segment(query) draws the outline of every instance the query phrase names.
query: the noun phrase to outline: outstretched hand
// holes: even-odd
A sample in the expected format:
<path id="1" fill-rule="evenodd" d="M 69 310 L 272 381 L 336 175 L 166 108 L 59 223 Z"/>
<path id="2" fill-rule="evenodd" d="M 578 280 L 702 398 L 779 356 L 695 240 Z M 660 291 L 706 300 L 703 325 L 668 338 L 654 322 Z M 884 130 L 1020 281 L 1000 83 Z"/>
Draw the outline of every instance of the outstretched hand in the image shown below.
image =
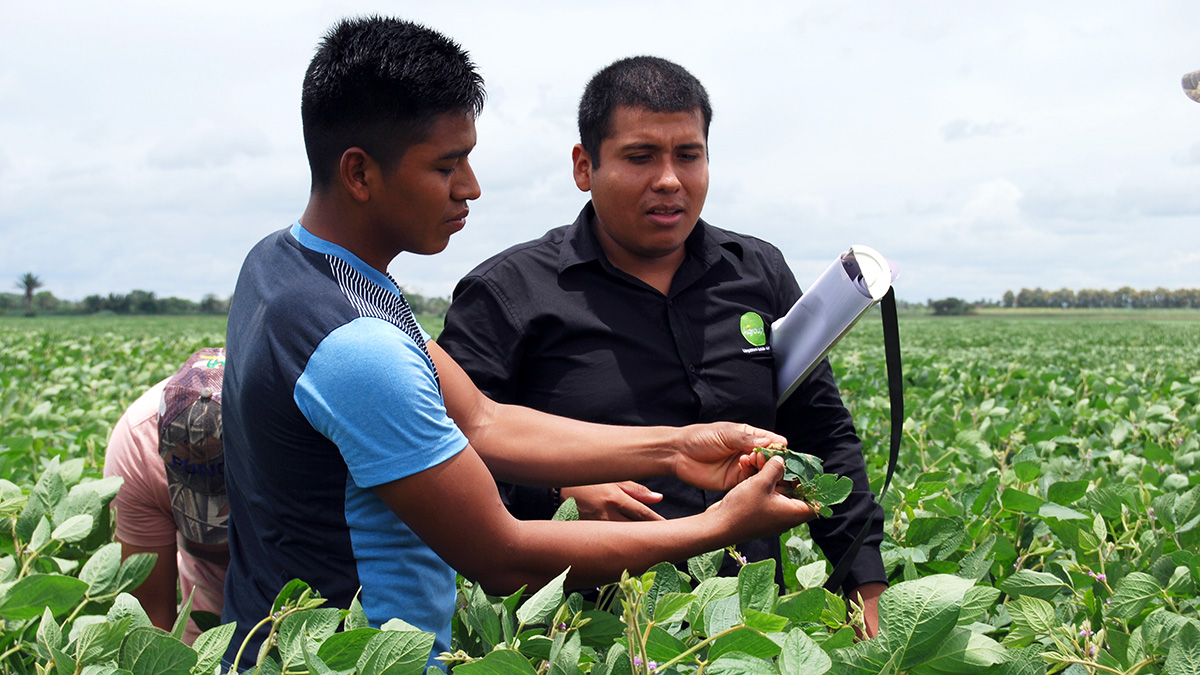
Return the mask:
<path id="1" fill-rule="evenodd" d="M 710 507 L 708 511 L 733 520 L 730 525 L 739 535 L 747 539 L 778 535 L 791 528 L 814 519 L 817 514 L 807 502 L 785 496 L 777 489 L 784 472 L 784 461 L 779 458 L 773 458 L 765 463 L 759 472 L 734 488 L 720 501 Z"/>
<path id="2" fill-rule="evenodd" d="M 675 464 L 675 477 L 698 488 L 713 490 L 728 490 L 754 473 L 759 465 L 761 455 L 751 452 L 757 447 L 763 447 L 772 443 L 786 443 L 786 439 L 778 434 L 757 428 L 750 425 L 727 422 L 692 425 L 683 429 L 683 434 Z"/>
<path id="3" fill-rule="evenodd" d="M 635 521 L 644 520 L 663 520 L 662 516 L 649 508 L 648 504 L 658 503 L 664 496 L 634 481 L 625 481 L 620 483 L 612 483 L 562 488 L 561 495 L 563 499 L 574 498 L 579 512 L 581 520 Z"/>

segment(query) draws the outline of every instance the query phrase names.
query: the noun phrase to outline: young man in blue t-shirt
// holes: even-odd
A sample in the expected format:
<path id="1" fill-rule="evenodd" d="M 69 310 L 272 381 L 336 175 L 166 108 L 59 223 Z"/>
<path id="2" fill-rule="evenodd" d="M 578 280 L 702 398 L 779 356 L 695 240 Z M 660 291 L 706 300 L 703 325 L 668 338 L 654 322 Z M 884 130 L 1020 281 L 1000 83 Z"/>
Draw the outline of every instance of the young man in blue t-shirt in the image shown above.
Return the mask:
<path id="1" fill-rule="evenodd" d="M 238 622 L 230 657 L 250 627 L 268 614 L 275 594 L 291 578 L 302 578 L 337 606 L 347 607 L 357 591 L 372 625 L 397 617 L 436 635 L 432 655 L 448 649 L 456 570 L 496 594 L 540 586 L 570 566 L 569 586 L 594 586 L 665 560 L 679 560 L 753 537 L 781 532 L 814 516 L 810 508 L 775 492 L 783 467 L 778 459 L 761 466 L 753 447 L 785 439 L 742 423 L 630 428 L 581 423 L 515 406 L 496 404 L 482 395 L 456 363 L 420 330 L 398 286 L 385 270 L 398 253 L 437 254 L 466 223 L 469 202 L 481 194 L 469 161 L 484 96 L 481 78 L 461 47 L 434 31 L 407 22 L 374 17 L 342 21 L 327 34 L 305 76 L 301 112 L 313 183 L 308 205 L 296 223 L 265 238 L 247 255 L 229 313 L 223 407 L 227 486 L 230 500 L 230 555 L 223 620 Z M 691 518 L 647 523 L 519 521 L 508 515 L 491 476 L 514 483 L 562 486 L 669 475 L 710 490 L 735 487 L 720 504 Z"/>

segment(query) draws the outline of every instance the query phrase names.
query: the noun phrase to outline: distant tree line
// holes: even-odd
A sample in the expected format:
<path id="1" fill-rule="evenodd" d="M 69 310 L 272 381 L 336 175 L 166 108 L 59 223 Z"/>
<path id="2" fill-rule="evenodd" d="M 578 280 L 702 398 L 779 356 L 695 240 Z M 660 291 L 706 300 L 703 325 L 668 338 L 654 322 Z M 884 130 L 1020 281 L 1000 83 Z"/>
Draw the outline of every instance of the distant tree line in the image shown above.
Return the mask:
<path id="1" fill-rule="evenodd" d="M 55 297 L 52 292 L 44 290 L 32 295 L 31 302 L 27 303 L 21 294 L 0 293 L 0 313 L 10 313 L 19 310 L 29 315 L 37 313 L 62 314 L 94 314 L 104 312 L 127 315 L 227 314 L 230 299 L 223 299 L 211 294 L 205 296 L 198 302 L 183 298 L 173 297 L 160 298 L 152 291 L 134 290 L 127 294 L 111 293 L 105 296 L 91 294 L 78 302 Z"/>
<path id="2" fill-rule="evenodd" d="M 1064 288 L 1056 291 L 1022 288 L 1016 295 L 1010 290 L 1005 292 L 1001 303 L 1003 307 L 1029 308 L 1040 307 L 1069 308 L 1141 308 L 1154 309 L 1177 308 L 1200 308 L 1200 289 L 1184 289 L 1170 290 L 1160 287 L 1153 290 L 1136 290 L 1127 286 L 1114 291 L 1087 289 L 1076 291 Z"/>
<path id="3" fill-rule="evenodd" d="M 111 293 L 107 295 L 92 294 L 77 302 L 58 298 L 48 290 L 37 291 L 45 284 L 35 275 L 27 274 L 17 280 L 23 294 L 0 292 L 0 314 L 24 314 L 30 316 L 37 314 L 95 314 L 105 312 L 123 315 L 160 315 L 227 314 L 232 297 L 223 299 L 211 294 L 205 295 L 199 302 L 177 297 L 159 297 L 152 291 L 134 290 L 127 294 Z M 415 314 L 444 316 L 450 304 L 450 297 L 427 297 L 415 292 L 404 291 L 405 296 Z"/>

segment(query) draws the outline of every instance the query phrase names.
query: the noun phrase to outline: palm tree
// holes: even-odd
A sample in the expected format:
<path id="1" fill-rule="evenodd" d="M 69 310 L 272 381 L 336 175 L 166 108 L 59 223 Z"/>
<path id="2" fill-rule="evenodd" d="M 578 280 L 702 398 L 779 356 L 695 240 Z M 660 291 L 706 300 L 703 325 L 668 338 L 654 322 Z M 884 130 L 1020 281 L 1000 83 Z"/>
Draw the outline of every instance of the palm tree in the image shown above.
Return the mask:
<path id="1" fill-rule="evenodd" d="M 34 314 L 32 303 L 35 290 L 44 285 L 38 276 L 28 272 L 18 278 L 16 286 L 24 290 L 24 297 L 27 317 Z"/>

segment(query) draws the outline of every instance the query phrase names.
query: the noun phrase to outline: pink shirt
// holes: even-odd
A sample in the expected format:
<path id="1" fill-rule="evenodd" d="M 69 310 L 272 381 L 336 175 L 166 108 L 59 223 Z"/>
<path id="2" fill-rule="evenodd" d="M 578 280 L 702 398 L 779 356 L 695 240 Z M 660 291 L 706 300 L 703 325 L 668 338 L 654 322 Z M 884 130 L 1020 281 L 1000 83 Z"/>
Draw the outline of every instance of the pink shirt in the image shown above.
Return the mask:
<path id="1" fill-rule="evenodd" d="M 177 529 L 169 497 L 165 465 L 159 453 L 158 413 L 163 391 L 167 380 L 163 380 L 141 395 L 121 417 L 115 425 L 106 451 L 104 476 L 122 476 L 125 480 L 111 505 L 116 510 L 116 536 L 121 541 L 136 547 L 161 547 L 176 544 L 179 579 L 184 600 L 194 590 L 192 609 L 210 612 L 220 615 L 223 603 L 223 590 L 226 568 L 194 557 L 184 550 L 182 543 L 177 541 Z M 200 633 L 193 621 L 188 621 L 184 640 L 190 645 Z"/>

